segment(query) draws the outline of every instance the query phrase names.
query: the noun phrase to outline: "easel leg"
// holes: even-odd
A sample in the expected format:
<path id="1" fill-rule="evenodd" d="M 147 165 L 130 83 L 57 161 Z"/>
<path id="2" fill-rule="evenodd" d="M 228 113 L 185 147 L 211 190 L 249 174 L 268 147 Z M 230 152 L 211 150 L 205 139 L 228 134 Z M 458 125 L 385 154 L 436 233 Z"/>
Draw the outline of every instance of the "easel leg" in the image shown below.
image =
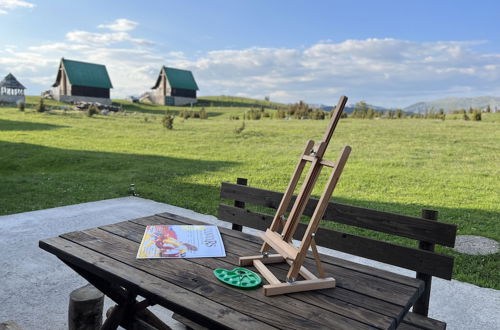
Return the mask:
<path id="1" fill-rule="evenodd" d="M 324 268 L 323 268 L 314 238 L 311 241 L 311 249 L 313 253 L 318 271 L 319 277 L 321 278 L 325 278 L 326 276 L 324 272 Z"/>

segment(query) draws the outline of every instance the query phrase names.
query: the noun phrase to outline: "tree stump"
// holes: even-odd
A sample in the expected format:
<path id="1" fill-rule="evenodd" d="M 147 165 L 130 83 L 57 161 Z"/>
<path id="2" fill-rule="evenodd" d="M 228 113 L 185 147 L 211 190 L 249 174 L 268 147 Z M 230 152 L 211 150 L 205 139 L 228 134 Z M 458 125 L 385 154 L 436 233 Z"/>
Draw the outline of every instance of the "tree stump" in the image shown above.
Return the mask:
<path id="1" fill-rule="evenodd" d="M 104 298 L 104 294 L 90 284 L 84 286 L 71 292 L 70 297 L 68 315 L 68 330 L 90 330 L 99 329 L 102 324 L 102 319 Z"/>

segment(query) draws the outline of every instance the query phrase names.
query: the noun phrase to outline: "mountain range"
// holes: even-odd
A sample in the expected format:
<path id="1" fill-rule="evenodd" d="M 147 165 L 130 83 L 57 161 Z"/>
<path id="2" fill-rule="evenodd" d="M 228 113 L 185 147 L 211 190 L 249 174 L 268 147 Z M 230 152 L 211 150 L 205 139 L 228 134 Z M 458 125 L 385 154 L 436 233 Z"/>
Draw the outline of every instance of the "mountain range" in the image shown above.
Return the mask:
<path id="1" fill-rule="evenodd" d="M 466 97 L 460 98 L 456 97 L 452 98 L 445 98 L 432 101 L 424 102 L 419 102 L 409 106 L 403 109 L 405 112 L 422 113 L 433 111 L 438 111 L 441 109 L 443 109 L 445 113 L 453 110 L 468 109 L 471 107 L 475 109 L 485 109 L 489 105 L 493 112 L 496 108 L 500 108 L 500 97 L 488 96 L 480 96 L 478 97 Z"/>
<path id="2" fill-rule="evenodd" d="M 460 98 L 458 97 L 438 99 L 433 101 L 419 102 L 401 109 L 408 113 L 422 113 L 434 111 L 438 112 L 441 108 L 445 112 L 449 112 L 454 110 L 467 109 L 471 107 L 475 109 L 484 109 L 489 105 L 492 111 L 496 109 L 500 109 L 500 97 L 488 96 L 480 96 L 476 97 L 466 97 Z M 309 104 L 310 107 L 321 109 L 326 111 L 330 111 L 335 107 L 322 104 Z M 367 106 L 379 111 L 394 110 L 397 108 L 390 108 L 368 104 Z M 352 113 L 355 105 L 346 105 L 344 112 L 348 113 Z"/>

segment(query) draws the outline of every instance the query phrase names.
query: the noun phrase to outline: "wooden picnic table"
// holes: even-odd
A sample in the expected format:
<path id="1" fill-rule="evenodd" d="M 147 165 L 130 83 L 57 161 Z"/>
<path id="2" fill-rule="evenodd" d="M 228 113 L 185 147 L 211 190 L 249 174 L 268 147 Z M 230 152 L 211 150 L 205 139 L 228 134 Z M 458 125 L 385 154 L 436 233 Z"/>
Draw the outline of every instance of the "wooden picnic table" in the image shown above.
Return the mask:
<path id="1" fill-rule="evenodd" d="M 41 240 L 38 246 L 56 256 L 92 284 L 117 303 L 117 307 L 104 323 L 103 328 L 115 328 L 120 324 L 125 327 L 138 315 L 152 324 L 156 322 L 155 316 L 145 308 L 158 304 L 185 318 L 209 328 L 262 329 L 299 329 L 312 328 L 345 329 L 395 329 L 423 291 L 424 285 L 420 280 L 329 256 L 321 256 L 327 275 L 336 278 L 336 288 L 268 297 L 263 294 L 262 289 L 252 290 L 242 290 L 228 286 L 218 281 L 212 273 L 215 268 L 231 269 L 238 266 L 238 257 L 258 253 L 262 241 L 255 236 L 224 228 L 220 228 L 227 256 L 222 258 L 177 259 L 136 259 L 136 254 L 146 226 L 154 224 L 203 224 L 192 219 L 168 213 L 156 215 L 80 231 L 71 232 L 52 238 Z M 274 264 L 270 267 L 275 274 L 284 278 L 288 269 L 287 264 Z M 314 270 L 314 260 L 310 257 L 304 263 Z"/>

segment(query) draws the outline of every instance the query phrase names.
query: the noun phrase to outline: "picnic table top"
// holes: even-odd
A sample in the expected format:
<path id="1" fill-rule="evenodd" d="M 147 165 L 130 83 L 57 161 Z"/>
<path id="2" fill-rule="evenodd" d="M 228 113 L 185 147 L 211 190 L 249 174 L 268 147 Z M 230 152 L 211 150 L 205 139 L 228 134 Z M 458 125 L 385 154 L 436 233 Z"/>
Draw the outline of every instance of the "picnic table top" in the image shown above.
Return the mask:
<path id="1" fill-rule="evenodd" d="M 243 290 L 231 287 L 218 281 L 212 273 L 215 268 L 231 269 L 238 266 L 238 257 L 258 254 L 262 241 L 255 236 L 224 228 L 220 228 L 227 256 L 222 258 L 178 259 L 135 259 L 146 226 L 156 224 L 203 224 L 198 221 L 169 213 L 156 215 L 80 231 L 72 232 L 40 241 L 40 247 L 56 256 L 87 279 L 91 278 L 108 285 L 119 285 L 120 289 L 127 290 L 165 307 L 198 323 L 209 327 L 267 329 L 271 328 L 286 329 L 309 328 L 350 329 L 366 329 L 370 328 L 395 329 L 423 291 L 424 284 L 420 280 L 325 255 L 321 257 L 327 275 L 336 278 L 336 288 L 268 297 L 263 294 L 262 289 L 252 290 Z M 284 278 L 289 266 L 285 263 L 268 265 L 278 277 Z M 304 264 L 310 269 L 315 269 L 314 260 L 309 257 Z M 110 297 L 116 301 L 119 297 L 110 291 Z"/>

